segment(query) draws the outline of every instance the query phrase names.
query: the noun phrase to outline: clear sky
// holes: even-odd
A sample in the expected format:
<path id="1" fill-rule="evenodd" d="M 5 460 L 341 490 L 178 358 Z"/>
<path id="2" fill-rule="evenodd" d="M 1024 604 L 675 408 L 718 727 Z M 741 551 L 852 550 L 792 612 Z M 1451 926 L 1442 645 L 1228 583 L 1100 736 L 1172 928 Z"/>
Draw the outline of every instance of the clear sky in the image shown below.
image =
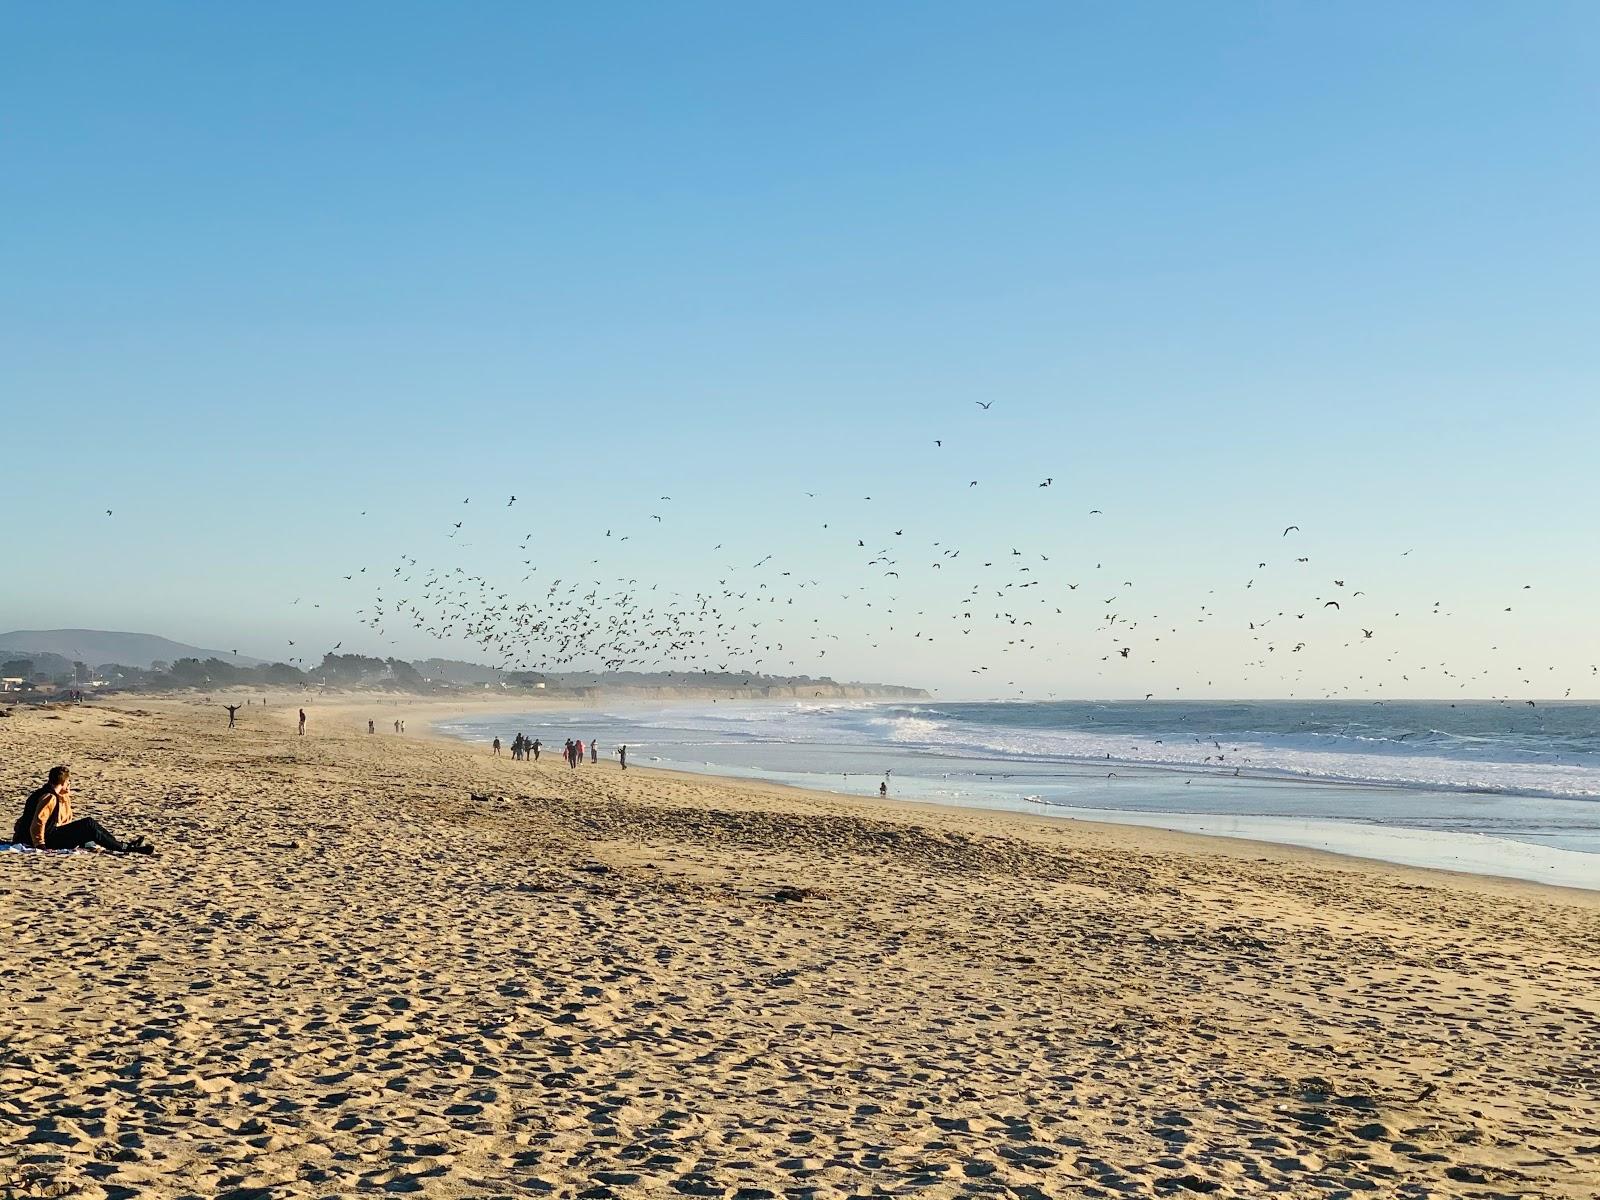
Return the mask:
<path id="1" fill-rule="evenodd" d="M 538 580 L 626 577 L 691 596 L 774 553 L 795 620 L 838 635 L 825 659 L 797 636 L 763 668 L 902 680 L 974 694 L 1273 695 L 1343 689 L 1389 694 L 1596 695 L 1600 415 L 1600 9 L 1588 4 L 805 4 L 6 5 L 0 62 L 0 413 L 8 464 L 0 627 L 128 628 L 283 658 L 287 642 L 408 655 L 469 652 L 391 620 L 382 638 L 353 619 L 372 594 L 344 573 L 389 571 L 401 553 L 522 588 L 530 553 Z M 1013 547 L 1042 575 L 1023 628 L 1014 596 L 995 595 L 962 635 L 956 614 L 973 583 L 1003 593 Z M 1247 625 L 1283 610 L 1270 652 Z M 887 547 L 903 574 L 866 562 Z"/>

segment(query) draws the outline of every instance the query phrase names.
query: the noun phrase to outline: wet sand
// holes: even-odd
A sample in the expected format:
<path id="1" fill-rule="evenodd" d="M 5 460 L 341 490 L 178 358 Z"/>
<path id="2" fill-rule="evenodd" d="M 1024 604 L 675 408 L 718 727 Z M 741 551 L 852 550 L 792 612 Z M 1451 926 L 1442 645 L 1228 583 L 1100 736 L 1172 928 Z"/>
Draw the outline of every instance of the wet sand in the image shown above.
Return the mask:
<path id="1" fill-rule="evenodd" d="M 415 1191 L 433 1196 L 1304 1195 L 1594 1197 L 1600 1177 L 1600 895 L 1148 830 L 849 798 L 636 768 L 526 764 L 423 734 L 427 705 L 316 704 L 308 737 L 294 736 L 292 702 L 242 711 L 238 730 L 217 707 L 129 702 L 0 718 L 0 772 L 13 809 L 53 762 L 73 765 L 77 812 L 158 841 L 158 858 L 0 853 L 8 942 L 0 998 L 0 1196 L 322 1196 Z"/>

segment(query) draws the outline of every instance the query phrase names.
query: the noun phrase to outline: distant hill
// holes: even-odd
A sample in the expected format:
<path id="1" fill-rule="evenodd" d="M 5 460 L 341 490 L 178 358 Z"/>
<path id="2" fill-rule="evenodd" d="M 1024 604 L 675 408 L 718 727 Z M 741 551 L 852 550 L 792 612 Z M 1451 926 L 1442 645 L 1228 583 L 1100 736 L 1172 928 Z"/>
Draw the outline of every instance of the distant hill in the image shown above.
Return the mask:
<path id="1" fill-rule="evenodd" d="M 29 654 L 53 654 L 95 666 L 114 663 L 130 667 L 149 668 L 155 661 L 172 662 L 181 658 L 216 658 L 240 665 L 259 665 L 261 660 L 242 655 L 236 657 L 229 651 L 204 649 L 150 634 L 81 629 L 23 630 L 0 634 L 0 654 L 8 658 L 25 657 Z"/>

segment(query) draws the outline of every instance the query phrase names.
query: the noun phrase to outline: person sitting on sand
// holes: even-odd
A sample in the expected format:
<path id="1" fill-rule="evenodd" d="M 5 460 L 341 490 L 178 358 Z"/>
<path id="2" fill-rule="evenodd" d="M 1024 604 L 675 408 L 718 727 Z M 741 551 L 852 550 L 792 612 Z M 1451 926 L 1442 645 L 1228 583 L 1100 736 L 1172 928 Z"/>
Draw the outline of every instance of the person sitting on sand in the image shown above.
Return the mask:
<path id="1" fill-rule="evenodd" d="M 65 766 L 55 766 L 49 772 L 46 783 L 29 796 L 14 829 L 13 841 L 39 849 L 75 849 L 92 844 L 114 853 L 154 853 L 154 847 L 141 837 L 124 844 L 91 817 L 74 820 L 70 796 L 69 769 Z"/>

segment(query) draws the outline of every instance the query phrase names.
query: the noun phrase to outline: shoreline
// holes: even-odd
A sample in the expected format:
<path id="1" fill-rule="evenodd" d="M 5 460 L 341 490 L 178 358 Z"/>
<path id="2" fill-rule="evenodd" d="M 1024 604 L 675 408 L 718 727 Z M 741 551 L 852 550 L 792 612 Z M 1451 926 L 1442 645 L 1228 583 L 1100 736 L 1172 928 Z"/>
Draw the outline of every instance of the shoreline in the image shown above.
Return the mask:
<path id="1" fill-rule="evenodd" d="M 1240 816 L 1224 813 L 1131 810 L 1123 811 L 1045 803 L 1022 807 L 972 801 L 890 797 L 888 803 L 924 809 L 953 810 L 1048 823 L 1066 821 L 1093 828 L 1157 830 L 1185 839 L 1299 853 L 1372 864 L 1380 867 L 1549 888 L 1556 892 L 1600 897 L 1600 856 L 1485 834 L 1452 833 L 1404 825 L 1387 826 L 1355 819 Z M 861 801 L 864 805 L 885 803 L 878 798 L 813 784 L 746 774 L 731 766 L 727 771 L 696 770 L 679 762 L 665 767 L 630 762 L 629 769 L 764 788 L 790 789 L 803 794 Z M 428 735 L 461 745 L 477 744 L 470 739 L 439 731 L 440 724 L 500 712 L 519 715 L 533 710 L 523 707 L 486 706 L 470 713 L 459 711 L 438 714 L 427 720 Z M 1255 782 L 1382 791 L 1385 785 L 1260 775 L 1241 777 Z M 1481 869 L 1450 867 L 1426 854 L 1425 843 L 1433 843 L 1441 856 L 1452 848 L 1485 864 Z M 1502 847 L 1504 856 L 1520 856 L 1532 862 L 1525 873 L 1508 874 L 1494 868 L 1495 849 Z M 1382 856 L 1383 842 L 1394 846 L 1424 844 L 1424 848 L 1401 859 Z M 1130 762 L 1122 765 L 1134 770 L 1166 774 L 1181 773 L 1181 768 Z M 1195 830 L 1192 825 L 1231 823 L 1240 824 L 1241 833 Z M 547 712 L 585 711 L 587 706 L 552 706 Z M 1532 872 L 1553 869 L 1562 873 L 1554 882 Z M 1280 840 L 1263 835 L 1275 827 L 1284 832 Z M 1593 880 L 1590 886 L 1565 879 Z M 1420 790 L 1395 786 L 1394 791 Z"/>

